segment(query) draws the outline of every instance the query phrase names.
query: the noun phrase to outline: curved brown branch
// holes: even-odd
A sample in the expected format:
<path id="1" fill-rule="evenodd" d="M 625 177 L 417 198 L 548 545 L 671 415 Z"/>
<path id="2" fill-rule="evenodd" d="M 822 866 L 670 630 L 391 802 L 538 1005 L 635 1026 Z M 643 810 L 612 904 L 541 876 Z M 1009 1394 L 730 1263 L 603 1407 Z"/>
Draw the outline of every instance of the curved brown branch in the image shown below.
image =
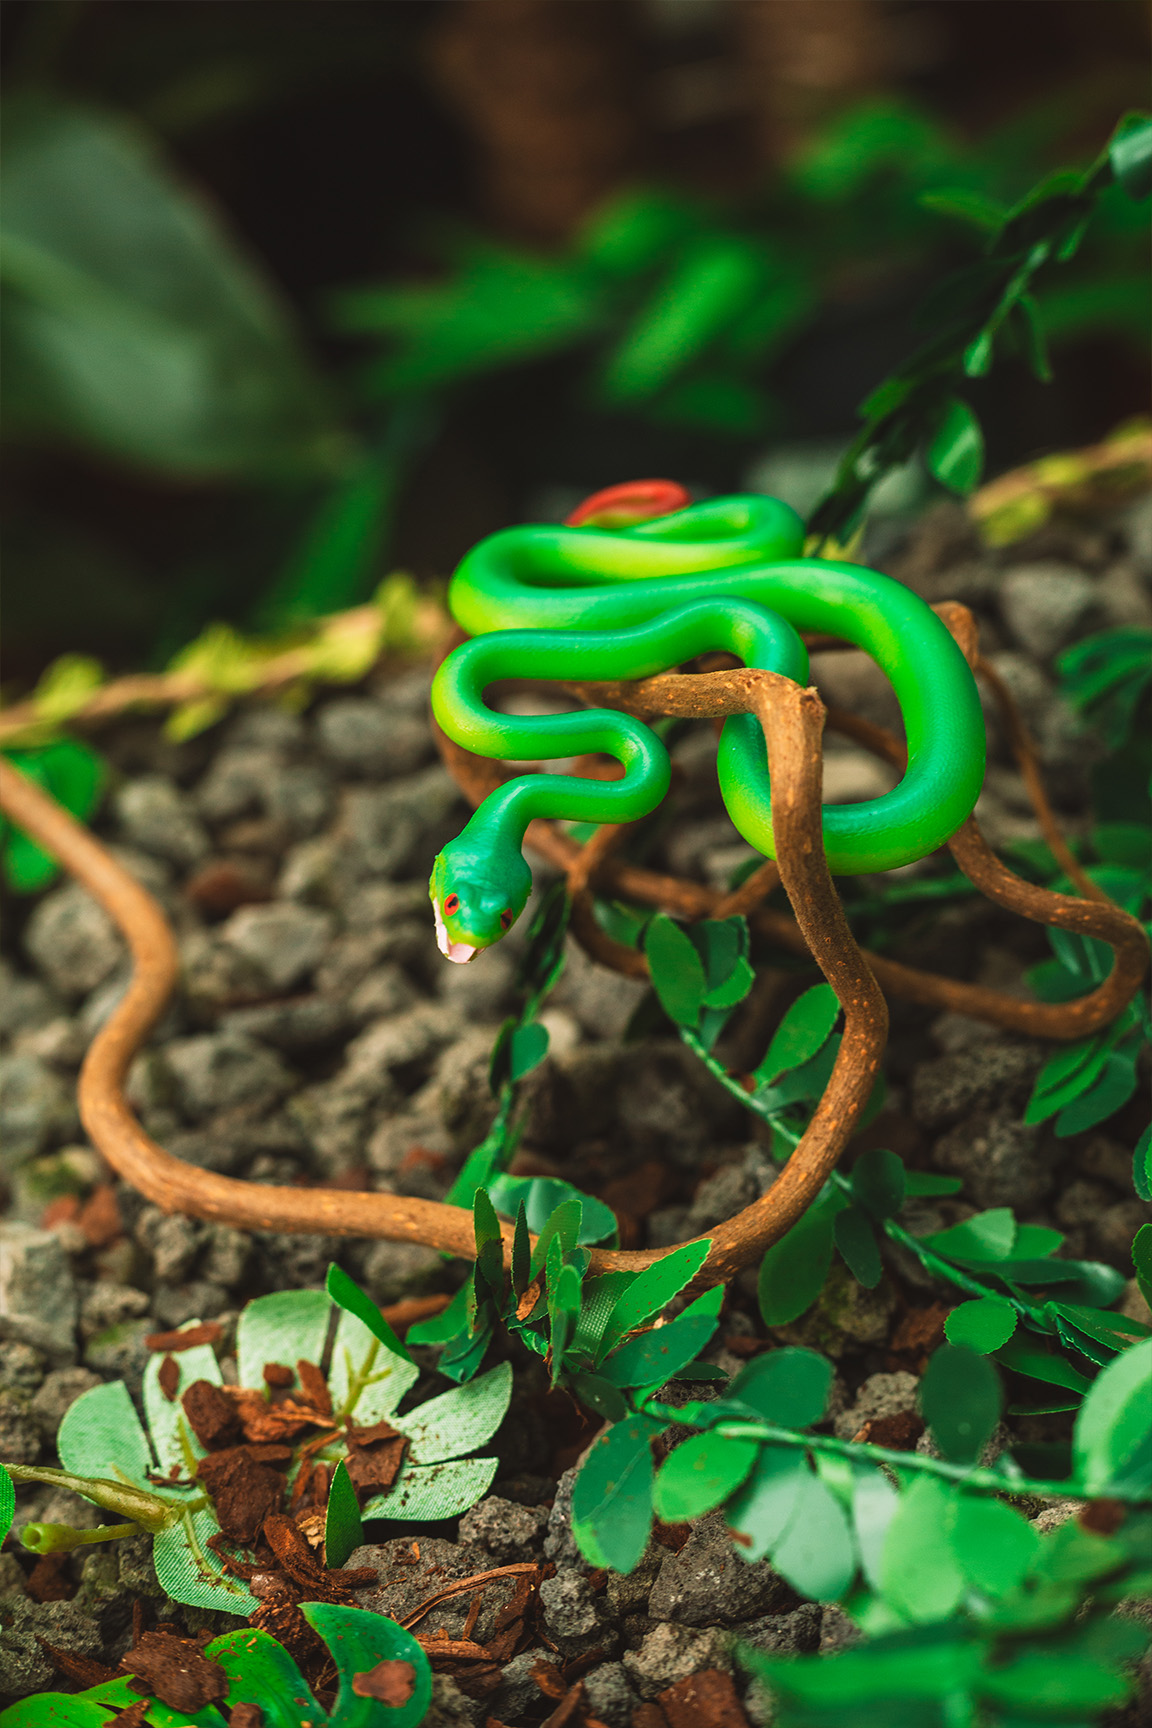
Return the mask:
<path id="1" fill-rule="evenodd" d="M 134 967 L 129 989 L 89 1049 L 79 1080 L 80 1117 L 92 1141 L 123 1178 L 163 1209 L 251 1230 L 367 1236 L 420 1242 L 469 1259 L 475 1252 L 469 1212 L 446 1204 L 392 1195 L 271 1186 L 226 1177 L 177 1160 L 147 1135 L 125 1101 L 123 1087 L 130 1064 L 162 1012 L 179 976 L 179 958 L 174 938 L 158 905 L 96 839 L 42 790 L 0 758 L 0 809 L 55 856 L 101 903 L 129 941 Z M 774 778 L 773 811 L 782 848 L 797 859 L 783 874 L 806 940 L 845 1007 L 847 1025 L 838 1060 L 823 1100 L 777 1183 L 761 1200 L 711 1233 L 712 1248 L 700 1275 L 703 1280 L 728 1278 L 782 1235 L 810 1204 L 846 1143 L 871 1091 L 886 1037 L 887 1010 L 846 926 L 820 844 L 822 706 L 816 693 L 764 672 L 756 709 L 765 728 Z M 642 1269 L 668 1250 L 593 1252 L 592 1270 Z"/>

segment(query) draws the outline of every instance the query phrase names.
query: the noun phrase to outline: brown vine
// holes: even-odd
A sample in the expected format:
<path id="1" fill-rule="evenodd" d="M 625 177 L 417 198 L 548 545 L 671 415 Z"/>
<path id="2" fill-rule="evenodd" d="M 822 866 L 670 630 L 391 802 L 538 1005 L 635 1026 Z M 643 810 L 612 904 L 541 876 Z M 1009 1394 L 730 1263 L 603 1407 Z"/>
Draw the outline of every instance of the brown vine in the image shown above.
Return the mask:
<path id="1" fill-rule="evenodd" d="M 595 918 L 592 886 L 692 919 L 745 913 L 770 939 L 816 960 L 844 1008 L 845 1030 L 833 1074 L 807 1129 L 777 1181 L 759 1201 L 712 1230 L 702 1281 L 720 1281 L 753 1262 L 803 1214 L 835 1165 L 868 1102 L 888 1033 L 883 989 L 928 1006 L 951 1009 L 1014 1030 L 1063 1039 L 1081 1037 L 1108 1023 L 1133 995 L 1148 964 L 1143 928 L 1084 879 L 1094 898 L 1077 900 L 1016 878 L 988 847 L 971 817 L 948 844 L 960 868 L 988 898 L 1026 917 L 1106 941 L 1117 956 L 1110 976 L 1090 995 L 1064 1004 L 1028 1003 L 859 950 L 826 866 L 821 834 L 822 736 L 825 720 L 899 768 L 906 762 L 903 743 L 881 727 L 824 706 L 818 695 L 772 673 L 739 668 L 719 672 L 663 675 L 629 684 L 579 686 L 578 697 L 640 715 L 710 718 L 751 711 L 760 721 L 767 743 L 779 863 L 767 861 L 731 894 L 641 868 L 616 854 L 626 828 L 605 826 L 583 847 L 549 821 L 532 822 L 526 842 L 563 872 L 572 898 L 572 934 L 595 960 L 630 976 L 647 976 L 645 955 L 612 939 Z M 188 1166 L 150 1139 L 132 1113 L 122 1092 L 129 1066 L 163 1010 L 179 975 L 176 941 L 158 905 L 93 836 L 39 788 L 0 758 L 0 809 L 59 860 L 104 906 L 128 940 L 134 963 L 129 990 L 90 1047 L 78 1083 L 81 1118 L 93 1143 L 121 1175 L 161 1208 L 253 1230 L 383 1237 L 423 1243 L 465 1258 L 474 1253 L 471 1215 L 464 1209 L 412 1197 L 256 1184 Z M 1047 803 L 1031 743 L 1005 686 L 992 685 L 1045 832 L 1074 865 Z M 478 804 L 503 778 L 496 764 L 460 749 L 436 729 L 445 762 L 472 803 Z M 953 604 L 937 608 L 975 669 L 986 676 L 969 610 Z M 593 1251 L 592 1270 L 642 1269 L 669 1250 Z M 794 917 L 761 904 L 782 882 Z"/>

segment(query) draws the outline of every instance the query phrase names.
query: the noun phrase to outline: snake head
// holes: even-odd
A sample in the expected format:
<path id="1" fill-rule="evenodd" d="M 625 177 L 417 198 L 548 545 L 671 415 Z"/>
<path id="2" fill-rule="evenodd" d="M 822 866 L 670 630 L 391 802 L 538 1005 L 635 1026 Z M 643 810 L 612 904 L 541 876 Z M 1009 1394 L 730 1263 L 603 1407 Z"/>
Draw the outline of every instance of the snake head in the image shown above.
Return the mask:
<path id="1" fill-rule="evenodd" d="M 531 886 L 531 874 L 519 851 L 513 847 L 469 844 L 468 830 L 447 845 L 435 860 L 429 890 L 434 912 L 438 945 L 442 954 L 455 963 L 469 963 L 480 949 L 493 945 L 510 930 L 525 906 Z"/>

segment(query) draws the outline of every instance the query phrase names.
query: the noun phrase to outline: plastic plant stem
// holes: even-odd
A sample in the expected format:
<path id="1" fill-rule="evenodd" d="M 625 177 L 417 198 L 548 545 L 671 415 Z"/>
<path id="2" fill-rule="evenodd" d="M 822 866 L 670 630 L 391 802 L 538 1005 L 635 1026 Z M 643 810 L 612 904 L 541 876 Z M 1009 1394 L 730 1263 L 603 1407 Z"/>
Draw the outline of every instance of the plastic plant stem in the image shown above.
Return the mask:
<path id="1" fill-rule="evenodd" d="M 1001 1495 L 1070 1498 L 1092 1498 L 1074 1479 L 1046 1481 L 985 1467 L 957 1464 L 922 1453 L 895 1450 L 867 1443 L 841 1440 L 836 1437 L 779 1427 L 767 1422 L 720 1422 L 708 1430 L 719 1438 L 732 1438 L 763 1442 L 856 1461 L 869 1466 L 886 1465 L 898 1472 L 929 1475 L 963 1484 L 967 1488 Z M 691 1407 L 674 1407 L 647 1401 L 642 1407 L 645 1414 L 684 1426 L 699 1426 L 690 1413 Z M 1147 1502 L 1147 1489 L 1139 1484 L 1109 1485 L 1108 1497 L 1136 1504 Z"/>

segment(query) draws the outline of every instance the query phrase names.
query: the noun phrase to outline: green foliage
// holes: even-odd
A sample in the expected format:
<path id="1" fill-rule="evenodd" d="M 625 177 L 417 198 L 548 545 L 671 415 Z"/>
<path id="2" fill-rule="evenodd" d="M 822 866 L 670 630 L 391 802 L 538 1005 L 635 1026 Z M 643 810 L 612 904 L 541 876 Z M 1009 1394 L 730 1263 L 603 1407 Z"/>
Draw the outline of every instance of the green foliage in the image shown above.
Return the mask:
<path id="1" fill-rule="evenodd" d="M 361 1540 L 363 1519 L 422 1521 L 459 1516 L 487 1492 L 497 1468 L 496 1457 L 470 1456 L 492 1437 L 507 1411 L 512 1375 L 508 1364 L 400 1415 L 397 1408 L 418 1377 L 418 1368 L 370 1300 L 339 1268 L 331 1267 L 327 1287 L 339 1313 L 327 1382 L 334 1410 L 331 1438 L 312 1456 L 335 1467 L 325 1525 L 329 1564 L 338 1565 Z M 154 1534 L 153 1556 L 160 1582 L 176 1601 L 248 1615 L 257 1605 L 246 1586 L 226 1572 L 208 1542 L 220 1529 L 209 1497 L 195 1481 L 195 1465 L 205 1453 L 183 1413 L 182 1395 L 195 1381 L 222 1382 L 213 1349 L 202 1344 L 173 1356 L 180 1372 L 174 1400 L 169 1400 L 159 1385 L 160 1357 L 151 1358 L 144 1377 L 145 1432 L 121 1382 L 92 1387 L 71 1405 L 60 1430 L 58 1448 L 68 1485 L 97 1504 L 135 1520 L 114 1534 L 149 1528 Z M 265 1363 L 321 1362 L 333 1307 L 323 1291 L 282 1291 L 252 1301 L 242 1312 L 236 1329 L 239 1385 L 263 1390 Z M 366 1426 L 384 1420 L 409 1438 L 409 1449 L 393 1487 L 359 1506 L 345 1467 L 347 1424 Z M 31 1469 L 17 1479 L 56 1480 L 61 1472 Z"/>
<path id="2" fill-rule="evenodd" d="M 427 1656 L 411 1634 L 386 1617 L 364 1610 L 321 1603 L 302 1603 L 304 1617 L 328 1647 L 336 1670 L 337 1694 L 331 1713 L 321 1710 L 291 1654 L 266 1632 L 250 1629 L 228 1632 L 206 1644 L 204 1657 L 219 1664 L 227 1677 L 228 1689 L 219 1709 L 211 1704 L 192 1714 L 151 1699 L 142 1718 L 149 1728 L 224 1728 L 226 1717 L 238 1703 L 254 1703 L 260 1707 L 265 1728 L 416 1728 L 428 1712 L 432 1695 L 431 1671 Z M 10 1706 L 0 1717 L 3 1728 L 100 1728 L 111 1719 L 108 1713 L 142 1703 L 126 1675 L 76 1694 L 44 1693 Z M 392 1707 L 363 1694 L 356 1682 L 382 1663 L 404 1664 L 409 1672 L 401 1677 L 410 1690 L 407 1700 Z"/>
<path id="3" fill-rule="evenodd" d="M 712 1047 L 736 1006 L 746 997 L 755 978 L 749 961 L 749 935 L 746 920 L 738 916 L 721 921 L 705 920 L 683 927 L 664 914 L 657 914 L 648 924 L 643 940 L 654 990 L 665 1013 L 676 1025 L 696 1032 L 708 1049 Z"/>
<path id="4" fill-rule="evenodd" d="M 10 436 L 70 441 L 164 474 L 231 477 L 324 471 L 339 454 L 330 405 L 282 306 L 203 202 L 174 176 L 144 132 L 121 119 L 42 92 L 11 99 L 5 104 L 2 251 L 5 420 Z"/>
<path id="5" fill-rule="evenodd" d="M 1127 743 L 1141 701 L 1152 683 L 1152 630 L 1132 626 L 1098 633 L 1076 643 L 1061 653 L 1056 662 L 1063 692 L 1115 750 Z"/>
<path id="6" fill-rule="evenodd" d="M 0 1544 L 4 1541 L 11 1526 L 14 1514 L 15 1502 L 14 1486 L 11 1477 L 6 1469 L 0 1464 Z"/>
<path id="7" fill-rule="evenodd" d="M 58 740 L 33 749 L 6 751 L 11 764 L 48 792 L 81 821 L 89 819 L 99 802 L 106 780 L 106 767 L 102 758 L 84 744 L 73 740 Z M 59 875 L 59 866 L 53 857 L 0 814 L 0 856 L 5 884 L 17 893 L 34 893 L 48 886 Z"/>
<path id="8" fill-rule="evenodd" d="M 969 380 L 987 375 L 998 352 L 1017 352 L 1041 381 L 1051 378 L 1041 315 L 1034 294 L 1037 279 L 1050 264 L 1065 264 L 1074 256 L 1098 204 L 1113 185 L 1134 199 L 1146 196 L 1146 161 L 1152 118 L 1133 115 L 1122 121 L 1108 146 L 1084 173 L 1051 173 L 1011 208 L 997 207 L 983 197 L 975 206 L 966 192 L 946 203 L 937 195 L 933 206 L 990 230 L 984 258 L 938 283 L 921 309 L 920 322 L 936 326 L 936 334 L 884 380 L 859 408 L 864 425 L 842 460 L 834 486 L 812 514 L 809 526 L 818 543 L 845 543 L 859 524 L 876 483 L 924 450 L 928 468 L 943 485 L 965 494 L 979 482 L 983 460 L 983 438 L 973 410 L 959 392 Z"/>

